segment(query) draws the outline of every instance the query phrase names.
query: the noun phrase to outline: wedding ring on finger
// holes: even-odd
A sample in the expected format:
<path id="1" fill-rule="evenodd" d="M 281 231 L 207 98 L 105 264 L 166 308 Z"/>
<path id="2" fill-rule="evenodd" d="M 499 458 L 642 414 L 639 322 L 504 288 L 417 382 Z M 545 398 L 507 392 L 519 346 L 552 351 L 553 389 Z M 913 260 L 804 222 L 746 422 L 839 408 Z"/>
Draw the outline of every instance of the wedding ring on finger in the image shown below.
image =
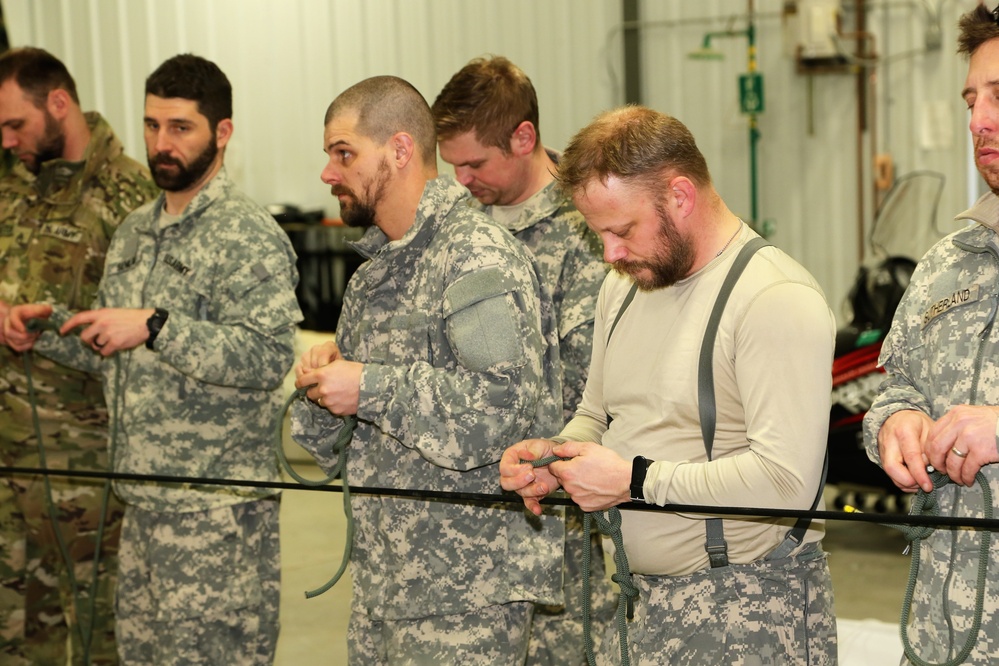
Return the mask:
<path id="1" fill-rule="evenodd" d="M 956 447 L 952 447 L 951 452 L 956 456 L 963 459 L 967 456 L 966 452 L 959 451 Z"/>

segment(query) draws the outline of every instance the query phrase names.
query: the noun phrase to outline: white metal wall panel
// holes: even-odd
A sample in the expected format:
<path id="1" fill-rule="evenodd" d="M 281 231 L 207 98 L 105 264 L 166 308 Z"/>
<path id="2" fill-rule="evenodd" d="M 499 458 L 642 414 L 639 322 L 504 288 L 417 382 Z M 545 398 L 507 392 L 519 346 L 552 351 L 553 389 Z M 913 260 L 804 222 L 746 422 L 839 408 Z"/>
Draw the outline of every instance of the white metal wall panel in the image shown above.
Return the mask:
<path id="1" fill-rule="evenodd" d="M 65 61 L 77 81 L 84 108 L 102 111 L 125 142 L 128 153 L 144 160 L 141 127 L 144 78 L 163 60 L 178 53 L 191 51 L 217 62 L 233 83 L 235 135 L 227 154 L 228 169 L 249 194 L 262 203 L 287 202 L 337 215 L 336 204 L 318 178 L 325 159 L 322 150 L 322 120 L 327 106 L 340 91 L 368 75 L 395 74 L 413 83 L 431 103 L 452 74 L 472 58 L 489 53 L 505 55 L 525 69 L 538 88 L 544 143 L 558 149 L 596 113 L 615 104 L 603 47 L 608 27 L 620 24 L 620 3 L 601 0 L 287 0 L 2 0 L 11 44 L 44 47 Z M 609 56 L 620 66 L 619 50 Z"/>
<path id="2" fill-rule="evenodd" d="M 949 220 L 967 205 L 968 119 L 960 94 L 968 64 L 955 54 L 958 16 L 977 5 L 976 0 L 866 0 L 868 30 L 875 35 L 875 47 L 882 58 L 873 70 L 869 89 L 876 122 L 864 136 L 862 162 L 857 160 L 857 77 L 844 74 L 801 75 L 784 50 L 783 0 L 755 0 L 758 68 L 765 78 L 765 110 L 759 117 L 759 217 L 773 219 L 777 230 L 771 239 L 810 269 L 822 285 L 838 316 L 859 264 L 858 163 L 864 168 L 864 234 L 868 234 L 875 207 L 870 159 L 872 151 L 893 155 L 897 175 L 926 168 L 944 173 L 948 180 L 938 213 L 941 227 L 956 228 Z M 737 214 L 750 216 L 748 119 L 739 112 L 737 77 L 748 69 L 745 37 L 715 38 L 711 44 L 726 55 L 723 61 L 690 60 L 686 54 L 700 47 L 705 32 L 746 28 L 747 0 L 707 0 L 695 3 L 647 0 L 641 5 L 645 104 L 679 117 L 690 127 L 705 155 L 719 191 Z M 936 130 L 953 139 L 949 147 L 926 146 L 923 140 L 927 113 L 947 126 Z M 943 44 L 939 50 L 925 51 L 927 25 L 939 16 Z M 845 31 L 853 31 L 853 0 L 841 0 Z M 949 116 L 932 115 L 936 104 L 950 110 Z"/>

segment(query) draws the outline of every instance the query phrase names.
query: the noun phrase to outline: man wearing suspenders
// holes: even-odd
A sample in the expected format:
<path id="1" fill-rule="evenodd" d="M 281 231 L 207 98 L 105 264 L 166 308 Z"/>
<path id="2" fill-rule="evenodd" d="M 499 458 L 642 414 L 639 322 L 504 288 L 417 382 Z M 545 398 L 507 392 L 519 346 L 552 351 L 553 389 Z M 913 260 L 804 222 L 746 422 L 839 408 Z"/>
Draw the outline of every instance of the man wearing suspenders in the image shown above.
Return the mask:
<path id="1" fill-rule="evenodd" d="M 584 511 L 597 511 L 628 502 L 805 509 L 822 506 L 820 492 L 828 424 L 835 322 L 819 286 L 807 271 L 777 248 L 761 243 L 756 233 L 729 210 L 713 188 L 707 166 L 687 128 L 676 119 L 646 108 L 632 106 L 604 113 L 576 135 L 563 155 L 558 178 L 605 247 L 604 259 L 613 265 L 598 298 L 591 369 L 577 414 L 556 438 L 520 442 L 507 449 L 500 466 L 503 488 L 521 493 L 528 508 L 538 512 L 540 498 L 562 487 Z M 719 519 L 709 515 L 623 510 L 620 530 L 639 594 L 628 636 L 632 664 L 836 664 L 836 637 L 830 577 L 822 544 L 822 523 L 782 519 Z M 524 462 L 552 455 L 567 459 L 536 468 Z M 604 655 L 614 655 L 618 646 L 605 640 Z"/>

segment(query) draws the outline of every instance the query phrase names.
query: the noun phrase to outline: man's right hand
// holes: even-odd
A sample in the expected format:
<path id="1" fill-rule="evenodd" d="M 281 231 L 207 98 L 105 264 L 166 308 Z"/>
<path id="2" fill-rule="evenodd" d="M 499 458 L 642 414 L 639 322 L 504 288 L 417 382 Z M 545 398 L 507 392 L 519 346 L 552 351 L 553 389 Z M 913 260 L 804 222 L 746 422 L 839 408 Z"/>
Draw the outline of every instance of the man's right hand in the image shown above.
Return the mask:
<path id="1" fill-rule="evenodd" d="M 30 350 L 39 336 L 41 332 L 28 332 L 27 327 L 27 321 L 38 318 L 47 319 L 52 315 L 52 305 L 44 304 L 25 304 L 13 306 L 9 309 L 3 319 L 3 337 L 6 344 L 16 351 L 22 352 Z"/>
<path id="2" fill-rule="evenodd" d="M 542 511 L 540 500 L 560 487 L 559 482 L 546 467 L 534 467 L 526 461 L 539 460 L 550 455 L 555 444 L 552 440 L 533 439 L 519 442 L 509 447 L 502 455 L 499 466 L 501 488 L 510 491 L 514 491 L 522 497 L 526 507 L 536 515 L 540 515 Z"/>
<path id="3" fill-rule="evenodd" d="M 328 341 L 314 346 L 304 353 L 300 361 L 295 368 L 296 379 L 297 378 L 318 368 L 328 365 L 341 357 L 337 344 L 333 341 Z"/>
<path id="4" fill-rule="evenodd" d="M 913 410 L 903 410 L 893 414 L 883 423 L 878 435 L 879 453 L 883 469 L 900 489 L 906 492 L 915 492 L 921 488 L 926 492 L 932 491 L 933 484 L 926 469 L 928 461 L 923 449 L 931 428 L 934 423 L 930 417 L 921 411 Z"/>

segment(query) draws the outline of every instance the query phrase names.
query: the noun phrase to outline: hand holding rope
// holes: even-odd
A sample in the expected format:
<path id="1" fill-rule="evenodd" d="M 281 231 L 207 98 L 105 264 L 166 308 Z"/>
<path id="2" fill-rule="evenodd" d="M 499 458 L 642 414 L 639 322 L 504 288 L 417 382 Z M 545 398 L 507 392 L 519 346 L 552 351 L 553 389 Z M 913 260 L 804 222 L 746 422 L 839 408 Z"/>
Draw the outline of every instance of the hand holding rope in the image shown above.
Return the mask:
<path id="1" fill-rule="evenodd" d="M 584 535 L 583 566 L 583 622 L 584 644 L 587 659 L 589 666 L 596 666 L 592 635 L 591 602 L 592 543 L 589 537 L 594 520 L 600 533 L 611 538 L 615 548 L 614 558 L 616 571 L 610 579 L 619 586 L 616 620 L 619 638 L 622 666 L 630 666 L 627 623 L 634 615 L 634 601 L 638 596 L 638 590 L 634 583 L 624 546 L 621 525 L 622 520 L 620 510 L 615 506 L 604 511 L 584 512 L 583 531 Z M 536 468 L 546 466 L 554 462 L 570 460 L 569 458 L 552 455 L 536 460 L 520 460 Z"/>

